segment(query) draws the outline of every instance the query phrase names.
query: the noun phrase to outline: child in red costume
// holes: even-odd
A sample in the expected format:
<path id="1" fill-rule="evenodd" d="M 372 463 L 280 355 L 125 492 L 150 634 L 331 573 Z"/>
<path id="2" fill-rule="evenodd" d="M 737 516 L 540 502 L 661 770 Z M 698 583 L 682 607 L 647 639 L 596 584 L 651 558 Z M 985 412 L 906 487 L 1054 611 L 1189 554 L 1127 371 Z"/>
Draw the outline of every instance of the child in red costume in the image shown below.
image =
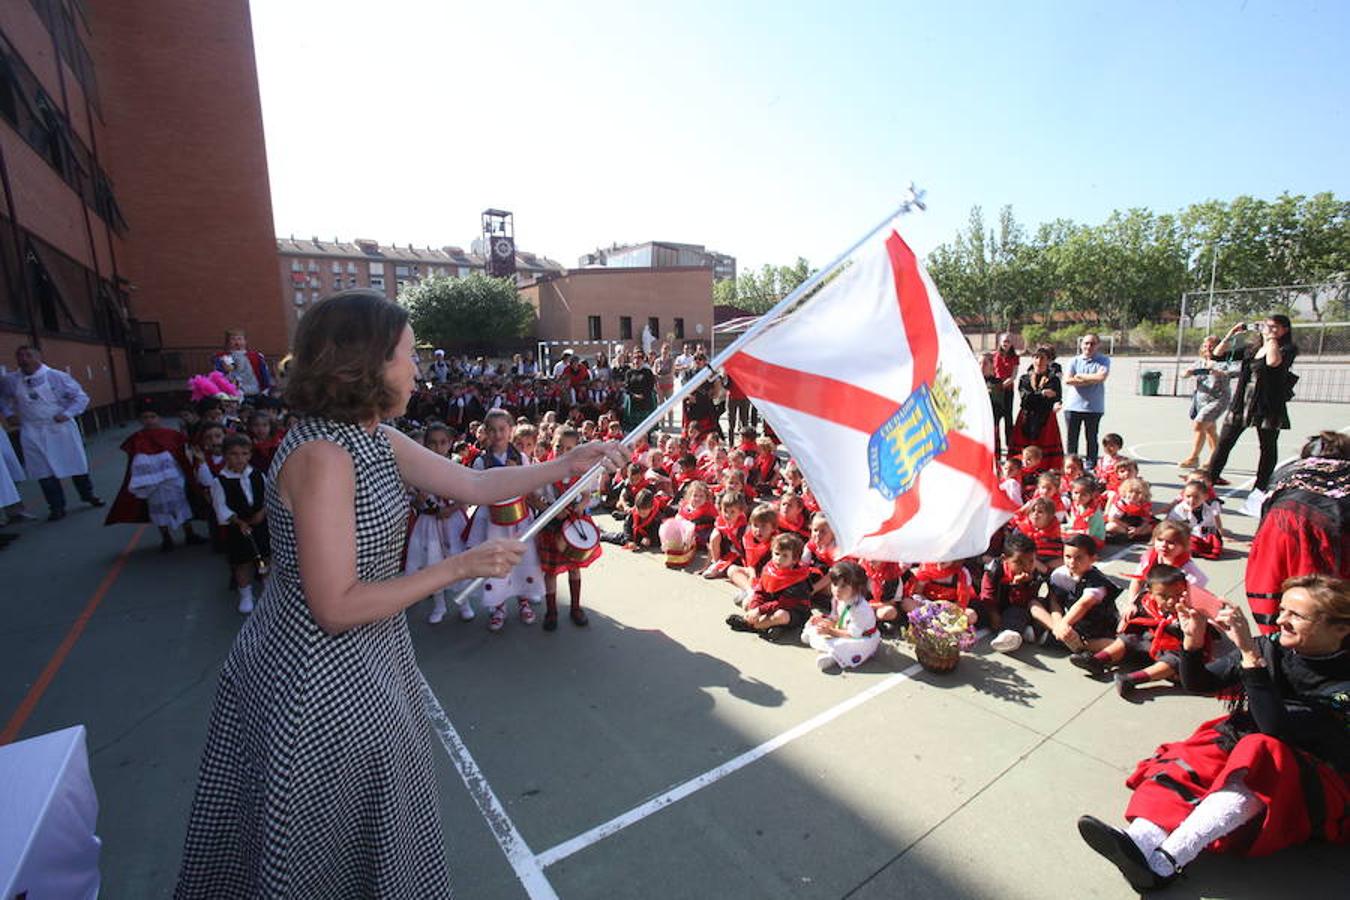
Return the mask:
<path id="1" fill-rule="evenodd" d="M 731 566 L 727 571 L 728 580 L 739 589 L 738 604 L 746 599 L 753 589 L 753 583 L 770 559 L 772 541 L 777 532 L 777 511 L 771 504 L 759 504 L 749 516 L 749 526 L 742 536 L 743 558 L 741 564 Z"/>
<path id="2" fill-rule="evenodd" d="M 832 600 L 831 581 L 829 574 L 831 567 L 843 558 L 835 536 L 826 516 L 820 512 L 812 516 L 810 537 L 804 552 L 803 561 L 816 571 L 813 583 L 813 601 L 823 608 L 828 608 Z M 866 590 L 865 584 L 861 590 L 865 596 Z"/>
<path id="3" fill-rule="evenodd" d="M 544 630 L 552 632 L 557 629 L 557 583 L 559 574 L 567 573 L 570 599 L 569 619 L 578 627 L 588 626 L 588 618 L 581 604 L 582 571 L 600 557 L 602 553 L 596 527 L 588 512 L 591 499 L 588 491 L 583 490 L 566 512 L 557 516 L 546 525 L 538 536 L 538 553 L 544 577 L 545 599 Z M 578 446 L 580 435 L 575 429 L 564 426 L 557 430 L 554 448 L 556 456 L 566 453 Z M 577 479 L 573 478 L 553 484 L 550 502 L 561 496 Z M 570 534 L 583 539 L 569 541 Z"/>
<path id="4" fill-rule="evenodd" d="M 1136 477 L 1121 482 L 1117 493 L 1107 506 L 1105 528 L 1108 539 L 1130 542 L 1147 539 L 1151 534 L 1156 521 L 1152 514 L 1151 492 L 1148 483 Z"/>
<path id="5" fill-rule="evenodd" d="M 718 512 L 707 485 L 700 481 L 691 481 L 685 491 L 683 499 L 675 516 L 666 520 L 660 527 L 661 545 L 667 556 L 666 562 L 667 568 L 682 568 L 690 562 L 696 552 L 706 546 L 716 523 Z"/>
<path id="6" fill-rule="evenodd" d="M 145 398 L 140 405 L 141 428 L 122 443 L 121 448 L 128 458 L 127 469 L 122 486 L 105 519 L 105 524 L 151 522 L 158 526 L 161 536 L 161 552 L 168 552 L 174 549 L 171 528 L 182 526 L 185 544 L 205 543 L 205 539 L 197 535 L 191 526 L 192 511 L 188 501 L 187 486 L 196 480 L 187 452 L 188 439 L 181 431 L 162 427 L 158 405 L 150 398 Z"/>
<path id="7" fill-rule="evenodd" d="M 767 640 L 781 641 L 796 640 L 811 614 L 810 601 L 812 570 L 800 562 L 804 543 L 798 534 L 777 534 L 772 541 L 771 557 L 752 585 L 752 593 L 745 602 L 745 615 L 731 614 L 726 621 L 731 630 L 746 632 L 754 631 Z"/>
<path id="8" fill-rule="evenodd" d="M 1202 481 L 1193 480 L 1187 482 L 1183 490 L 1181 499 L 1168 514 L 1168 520 L 1188 523 L 1190 527 L 1191 554 L 1202 559 L 1218 560 L 1223 551 L 1223 529 L 1221 517 L 1222 502 L 1208 498 L 1211 489 Z"/>
<path id="9" fill-rule="evenodd" d="M 717 501 L 718 515 L 708 541 L 710 563 L 701 573 L 704 578 L 711 579 L 725 577 L 730 567 L 742 563 L 744 558 L 743 536 L 748 526 L 747 513 L 748 506 L 744 495 L 737 491 L 722 492 Z"/>
<path id="10" fill-rule="evenodd" d="M 777 502 L 778 518 L 778 531 L 796 534 L 805 541 L 810 537 L 810 523 L 802 498 L 795 493 L 784 492 Z"/>
<path id="11" fill-rule="evenodd" d="M 927 562 L 921 564 L 911 571 L 912 578 L 908 597 L 901 601 L 901 608 L 907 613 L 916 607 L 921 600 L 951 602 L 966 610 L 968 619 L 973 623 L 978 620 L 977 610 L 971 607 L 971 603 L 978 597 L 971 575 L 962 560 L 942 562 Z"/>
<path id="12" fill-rule="evenodd" d="M 748 481 L 760 497 L 778 493 L 780 483 L 780 474 L 776 443 L 769 437 L 760 437 L 756 442 L 755 454 L 749 461 Z"/>
<path id="13" fill-rule="evenodd" d="M 1144 668 L 1129 672 L 1117 671 L 1114 677 L 1117 692 L 1123 697 L 1132 693 L 1136 687 L 1152 681 L 1176 680 L 1180 662 L 1182 635 L 1177 617 L 1177 606 L 1183 602 L 1188 586 L 1186 575 L 1181 569 L 1162 563 L 1153 566 L 1147 576 L 1148 590 L 1136 599 L 1133 608 L 1121 621 L 1116 639 L 1098 651 L 1074 653 L 1069 659 L 1073 664 L 1099 676 L 1124 662 L 1131 652 L 1150 657 L 1152 661 Z M 1209 645 L 1207 628 L 1206 651 Z"/>
<path id="14" fill-rule="evenodd" d="M 1016 517 L 1012 523 L 1014 529 L 1031 538 L 1036 545 L 1037 569 L 1041 574 L 1048 574 L 1062 559 L 1064 540 L 1060 525 L 1055 516 L 1053 501 L 1044 497 L 1036 497 L 1030 502 L 1028 515 Z"/>

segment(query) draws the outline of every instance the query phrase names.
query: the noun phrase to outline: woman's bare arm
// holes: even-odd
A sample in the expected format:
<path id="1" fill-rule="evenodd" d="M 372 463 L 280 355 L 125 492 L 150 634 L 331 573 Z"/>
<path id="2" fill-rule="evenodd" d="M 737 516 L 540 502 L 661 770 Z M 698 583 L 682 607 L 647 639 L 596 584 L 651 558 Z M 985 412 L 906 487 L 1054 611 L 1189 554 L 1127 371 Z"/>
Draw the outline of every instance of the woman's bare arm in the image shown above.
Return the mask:
<path id="1" fill-rule="evenodd" d="M 392 615 L 462 578 L 505 574 L 523 556 L 524 544 L 511 540 L 491 541 L 409 575 L 377 582 L 360 582 L 356 569 L 355 475 L 351 456 L 338 445 L 325 441 L 313 441 L 298 448 L 287 457 L 277 478 L 278 495 L 293 514 L 302 589 L 314 621 L 330 636 Z"/>

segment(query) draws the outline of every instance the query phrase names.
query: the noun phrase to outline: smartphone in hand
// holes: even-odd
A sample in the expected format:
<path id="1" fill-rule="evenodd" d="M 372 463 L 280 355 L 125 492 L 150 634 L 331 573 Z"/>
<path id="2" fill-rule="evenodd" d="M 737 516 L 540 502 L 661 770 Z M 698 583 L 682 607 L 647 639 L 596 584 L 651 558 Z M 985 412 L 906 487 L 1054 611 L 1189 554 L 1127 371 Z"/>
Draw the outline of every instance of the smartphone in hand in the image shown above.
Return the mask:
<path id="1" fill-rule="evenodd" d="M 1184 602 L 1192 610 L 1204 616 L 1208 619 L 1213 620 L 1224 605 L 1223 601 L 1216 595 L 1203 588 L 1192 585 L 1188 587 Z"/>

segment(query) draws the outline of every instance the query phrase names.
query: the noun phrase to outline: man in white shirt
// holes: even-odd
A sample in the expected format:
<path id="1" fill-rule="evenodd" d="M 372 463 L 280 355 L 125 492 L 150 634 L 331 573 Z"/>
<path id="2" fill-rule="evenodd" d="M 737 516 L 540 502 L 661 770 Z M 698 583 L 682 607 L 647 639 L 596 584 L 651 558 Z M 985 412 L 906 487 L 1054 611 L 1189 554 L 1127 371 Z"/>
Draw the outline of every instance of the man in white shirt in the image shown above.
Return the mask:
<path id="1" fill-rule="evenodd" d="M 38 348 L 22 345 L 16 352 L 17 372 L 8 374 L 0 382 L 0 409 L 12 424 L 18 424 L 27 476 L 38 481 L 49 507 L 49 522 L 64 518 L 66 501 L 61 479 L 70 476 L 81 499 L 92 506 L 101 507 L 105 503 L 94 495 L 81 435 L 74 418 L 88 408 L 88 397 L 75 379 L 69 375 L 45 366 Z"/>
<path id="2" fill-rule="evenodd" d="M 552 368 L 551 376 L 555 381 L 562 377 L 564 371 L 569 367 L 573 356 L 573 350 L 569 349 L 565 349 L 562 354 L 561 358 Z"/>

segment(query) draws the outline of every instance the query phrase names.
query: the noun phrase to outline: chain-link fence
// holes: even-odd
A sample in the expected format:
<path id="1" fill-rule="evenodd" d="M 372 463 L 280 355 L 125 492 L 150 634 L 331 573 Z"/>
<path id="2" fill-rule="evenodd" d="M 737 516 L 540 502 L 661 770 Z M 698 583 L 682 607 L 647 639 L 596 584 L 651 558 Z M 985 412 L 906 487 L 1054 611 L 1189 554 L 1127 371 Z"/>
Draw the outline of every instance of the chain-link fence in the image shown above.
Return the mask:
<path id="1" fill-rule="evenodd" d="M 1178 319 L 1172 329 L 1176 359 L 1192 358 L 1198 354 L 1200 344 L 1207 335 L 1223 336 L 1237 323 L 1252 324 L 1263 321 L 1270 313 L 1283 312 L 1293 321 L 1293 337 L 1302 359 L 1338 360 L 1350 361 L 1350 281 L 1305 285 L 1291 285 L 1218 291 L 1192 292 L 1182 295 Z"/>

